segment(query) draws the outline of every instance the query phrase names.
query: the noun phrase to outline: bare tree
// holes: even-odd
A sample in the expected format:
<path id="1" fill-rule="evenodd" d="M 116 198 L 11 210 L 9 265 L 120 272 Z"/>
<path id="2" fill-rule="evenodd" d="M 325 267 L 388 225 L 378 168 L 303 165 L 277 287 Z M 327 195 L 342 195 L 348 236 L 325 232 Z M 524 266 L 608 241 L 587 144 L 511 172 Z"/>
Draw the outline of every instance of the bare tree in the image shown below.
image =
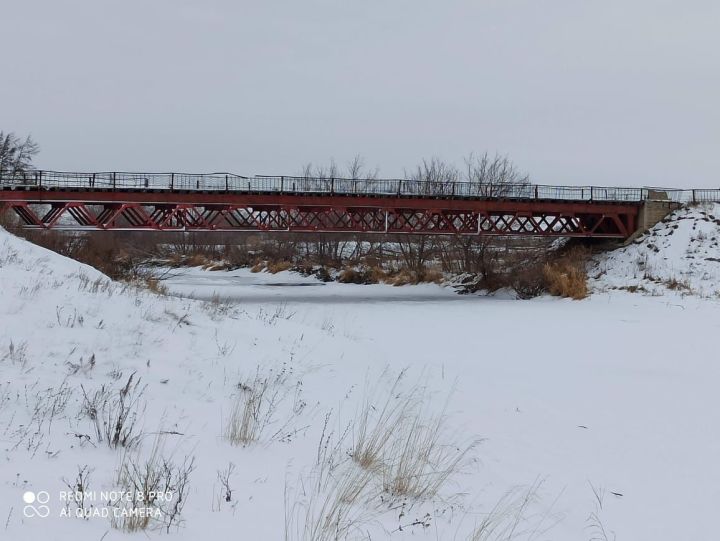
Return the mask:
<path id="1" fill-rule="evenodd" d="M 453 195 L 454 184 L 459 180 L 460 176 L 458 169 L 453 165 L 443 161 L 438 158 L 434 157 L 429 160 L 424 159 L 413 171 L 406 171 L 406 177 L 416 182 L 405 183 L 411 191 L 421 194 L 428 195 Z"/>
<path id="2" fill-rule="evenodd" d="M 456 184 L 460 176 L 458 169 L 453 165 L 434 157 L 428 160 L 424 159 L 413 171 L 406 171 L 406 176 L 413 180 L 404 182 L 404 190 L 408 192 L 426 195 L 446 196 L 453 195 Z M 397 236 L 396 242 L 405 265 L 415 276 L 415 280 L 422 281 L 426 273 L 428 261 L 433 258 L 437 249 L 444 242 L 427 235 L 419 235 Z M 414 217 L 412 221 L 422 218 Z"/>
<path id="3" fill-rule="evenodd" d="M 530 185 L 529 176 L 520 172 L 508 157 L 497 155 L 491 158 L 487 152 L 481 155 L 470 154 L 465 160 L 466 169 L 463 181 L 474 184 L 471 188 L 475 194 L 486 197 L 523 196 L 527 194 Z"/>
<path id="4" fill-rule="evenodd" d="M 0 177 L 8 177 L 12 178 L 25 175 L 31 169 L 33 157 L 39 152 L 39 145 L 28 135 L 23 141 L 13 133 L 0 131 Z"/>
<path id="5" fill-rule="evenodd" d="M 372 180 L 378 178 L 379 170 L 377 167 L 373 169 L 368 169 L 365 164 L 365 160 L 363 156 L 357 153 L 348 163 L 346 167 L 346 177 L 353 180 L 362 179 L 368 179 Z"/>

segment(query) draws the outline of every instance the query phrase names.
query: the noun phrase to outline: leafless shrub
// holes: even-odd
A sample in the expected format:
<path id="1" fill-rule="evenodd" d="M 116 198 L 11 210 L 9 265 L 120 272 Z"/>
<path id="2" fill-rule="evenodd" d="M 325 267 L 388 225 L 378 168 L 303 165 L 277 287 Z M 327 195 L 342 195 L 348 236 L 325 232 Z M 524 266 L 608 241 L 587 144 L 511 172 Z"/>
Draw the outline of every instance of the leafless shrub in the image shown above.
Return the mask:
<path id="1" fill-rule="evenodd" d="M 15 441 L 12 450 L 22 448 L 34 456 L 45 441 L 45 437 L 51 434 L 53 424 L 55 420 L 64 418 L 67 406 L 74 394 L 72 388 L 63 380 L 60 385 L 44 389 L 37 389 L 37 382 L 30 386 L 25 386 L 23 396 L 25 405 L 30 415 L 29 421 L 22 424 L 18 423 L 11 436 Z M 49 456 L 53 456 L 54 452 L 47 447 L 45 451 Z"/>
<path id="2" fill-rule="evenodd" d="M 74 515 L 79 518 L 90 519 L 92 511 L 94 506 L 89 498 L 90 490 L 90 478 L 92 471 L 87 465 L 82 467 L 78 466 L 78 471 L 76 477 L 72 483 L 62 479 L 72 497 L 67 499 L 66 506 L 66 510 L 70 516 L 71 510 L 71 504 L 75 506 Z"/>
<path id="3" fill-rule="evenodd" d="M 215 500 L 213 503 L 213 510 L 220 510 L 223 504 L 229 504 L 234 507 L 233 497 L 234 490 L 231 487 L 231 478 L 237 467 L 231 461 L 227 467 L 221 470 L 217 470 L 217 480 L 219 484 L 219 491 L 215 496 Z"/>
<path id="4" fill-rule="evenodd" d="M 289 320 L 293 318 L 296 312 L 289 312 L 286 303 L 282 303 L 277 305 L 276 305 L 272 311 L 268 311 L 261 307 L 257 314 L 256 318 L 269 326 L 273 326 L 280 320 Z"/>
<path id="5" fill-rule="evenodd" d="M 227 341 L 222 341 L 219 339 L 217 330 L 216 328 L 214 335 L 216 345 L 219 356 L 225 357 L 229 355 L 234 351 L 237 344 L 235 342 L 231 343 Z"/>
<path id="6" fill-rule="evenodd" d="M 93 424 L 98 442 L 106 442 L 110 448 L 131 447 L 137 443 L 142 436 L 142 430 L 139 424 L 145 406 L 143 396 L 146 387 L 141 385 L 141 378 L 135 379 L 135 372 L 129 376 L 125 385 L 117 390 L 109 388 L 104 385 L 89 396 L 81 386 L 84 398 L 81 413 L 89 419 Z"/>
<path id="7" fill-rule="evenodd" d="M 12 340 L 8 346 L 7 350 L 4 354 L 2 358 L 3 361 L 8 360 L 13 364 L 19 365 L 24 369 L 28 363 L 27 352 L 28 343 L 25 341 L 15 344 Z"/>
<path id="8" fill-rule="evenodd" d="M 144 458 L 134 451 L 125 451 L 122 461 L 116 473 L 115 485 L 118 492 L 134 494 L 134 498 L 123 498 L 113 502 L 114 511 L 111 515 L 111 524 L 113 528 L 129 532 L 143 531 L 150 529 L 163 529 L 168 533 L 173 526 L 177 527 L 182 521 L 182 511 L 187 500 L 190 476 L 195 467 L 194 457 L 186 457 L 180 462 L 175 462 L 172 456 L 166 456 L 164 452 L 164 437 L 161 433 L 156 438 L 149 456 Z"/>
<path id="9" fill-rule="evenodd" d="M 522 189 L 530 185 L 528 175 L 520 172 L 507 156 L 496 155 L 491 158 L 487 152 L 481 155 L 471 154 L 465 160 L 466 169 L 463 180 L 472 183 L 478 191 L 479 195 L 487 197 L 500 197 L 514 195 L 522 195 Z"/>

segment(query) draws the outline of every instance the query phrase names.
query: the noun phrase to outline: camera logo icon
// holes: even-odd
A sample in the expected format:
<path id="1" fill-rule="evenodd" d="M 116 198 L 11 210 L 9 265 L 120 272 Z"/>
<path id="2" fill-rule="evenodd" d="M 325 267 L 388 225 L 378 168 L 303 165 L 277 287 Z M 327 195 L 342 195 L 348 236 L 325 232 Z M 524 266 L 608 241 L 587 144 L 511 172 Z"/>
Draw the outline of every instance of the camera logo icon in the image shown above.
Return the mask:
<path id="1" fill-rule="evenodd" d="M 39 517 L 44 518 L 50 514 L 50 508 L 46 505 L 49 501 L 50 497 L 48 492 L 44 491 L 36 492 L 28 491 L 23 494 L 23 500 L 26 505 L 23 509 L 23 515 L 27 518 Z"/>

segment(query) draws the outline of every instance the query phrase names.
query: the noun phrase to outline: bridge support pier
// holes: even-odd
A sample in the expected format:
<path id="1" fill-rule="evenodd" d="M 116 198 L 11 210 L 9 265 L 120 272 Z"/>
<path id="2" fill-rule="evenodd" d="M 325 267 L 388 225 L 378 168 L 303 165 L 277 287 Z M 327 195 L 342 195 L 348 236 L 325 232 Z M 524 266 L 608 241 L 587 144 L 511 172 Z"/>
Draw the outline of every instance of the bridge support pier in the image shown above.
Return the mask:
<path id="1" fill-rule="evenodd" d="M 647 198 L 639 211 L 637 228 L 637 232 L 643 233 L 651 228 L 673 211 L 681 207 L 680 203 L 673 202 L 668 197 L 666 192 L 650 190 Z"/>

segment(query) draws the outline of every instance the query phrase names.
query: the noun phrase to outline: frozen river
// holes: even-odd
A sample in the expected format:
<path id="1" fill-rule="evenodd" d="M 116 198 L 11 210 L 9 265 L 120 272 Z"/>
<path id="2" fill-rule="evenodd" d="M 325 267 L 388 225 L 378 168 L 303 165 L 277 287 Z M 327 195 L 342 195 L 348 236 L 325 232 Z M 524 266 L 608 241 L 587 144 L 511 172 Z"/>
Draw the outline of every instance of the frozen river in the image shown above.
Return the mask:
<path id="1" fill-rule="evenodd" d="M 706 523 L 720 500 L 720 470 L 716 467 L 720 438 L 710 419 L 720 405 L 716 390 L 720 377 L 714 338 L 720 329 L 717 302 L 672 294 L 656 297 L 617 292 L 597 293 L 582 302 L 546 297 L 520 302 L 508 296 L 457 295 L 452 289 L 432 284 L 400 287 L 327 284 L 291 273 L 210 272 L 197 269 L 178 269 L 164 282 L 172 294 L 208 300 L 214 297 L 231 301 L 250 313 L 275 310 L 283 304 L 283 315 L 307 329 L 322 329 L 326 337 L 311 355 L 318 364 L 330 367 L 340 388 L 353 386 L 366 374 L 408 368 L 426 374 L 436 388 L 453 389 L 449 419 L 465 434 L 486 438 L 479 448 L 474 491 L 493 501 L 510 487 L 544 479 L 542 505 L 547 514 L 559 520 L 545 539 L 590 539 L 587 518 L 598 506 L 591 485 L 604 493 L 601 521 L 621 539 L 707 539 Z"/>

